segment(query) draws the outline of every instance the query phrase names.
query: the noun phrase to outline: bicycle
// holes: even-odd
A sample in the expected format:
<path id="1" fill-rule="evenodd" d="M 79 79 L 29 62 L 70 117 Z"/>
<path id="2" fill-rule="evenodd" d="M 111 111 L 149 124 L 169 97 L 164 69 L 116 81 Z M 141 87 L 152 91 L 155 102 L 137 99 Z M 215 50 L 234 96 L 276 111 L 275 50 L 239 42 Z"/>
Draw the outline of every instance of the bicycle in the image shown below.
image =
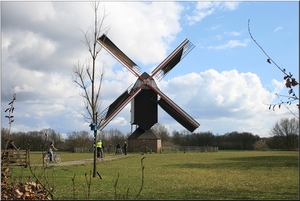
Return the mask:
<path id="1" fill-rule="evenodd" d="M 54 162 L 59 163 L 61 162 L 61 159 L 59 155 L 55 152 L 53 152 Z M 49 153 L 46 153 L 44 157 L 43 156 L 44 162 L 45 164 L 49 164 L 50 162 L 50 158 Z"/>

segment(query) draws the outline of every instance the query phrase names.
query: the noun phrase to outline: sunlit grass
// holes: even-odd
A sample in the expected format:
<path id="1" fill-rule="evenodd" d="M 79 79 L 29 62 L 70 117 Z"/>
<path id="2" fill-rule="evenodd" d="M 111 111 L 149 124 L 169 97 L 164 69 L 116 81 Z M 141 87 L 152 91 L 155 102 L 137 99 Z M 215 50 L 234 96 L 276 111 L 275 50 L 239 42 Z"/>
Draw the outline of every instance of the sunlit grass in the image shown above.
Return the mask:
<path id="1" fill-rule="evenodd" d="M 138 199 L 298 199 L 299 190 L 298 152 L 285 152 L 225 151 L 221 151 L 213 153 L 189 153 L 151 154 L 130 154 L 126 157 L 120 156 L 117 160 L 109 161 L 99 161 L 97 164 L 97 170 L 103 178 L 102 180 L 98 177 L 92 178 L 90 199 L 114 199 L 116 192 L 119 199 L 133 199 L 139 190 L 142 181 L 141 158 L 144 157 L 145 172 L 144 187 Z M 47 170 L 49 177 L 53 175 L 55 187 L 55 198 L 60 199 L 73 199 L 73 188 L 71 178 L 75 176 L 75 199 L 86 199 L 86 194 L 87 190 L 85 173 L 89 177 L 90 173 L 93 169 L 93 163 L 69 166 L 56 166 L 52 167 Z M 62 157 L 63 161 L 72 160 L 89 159 L 93 157 L 92 153 L 87 154 L 59 153 Z M 24 169 L 23 178 L 30 175 L 28 169 Z M 33 158 L 38 154 L 31 153 L 31 157 L 32 161 L 39 161 Z M 41 167 L 36 167 L 36 172 L 41 172 Z M 114 188 L 119 173 L 118 186 Z M 20 171 L 20 168 L 14 170 L 14 174 Z"/>

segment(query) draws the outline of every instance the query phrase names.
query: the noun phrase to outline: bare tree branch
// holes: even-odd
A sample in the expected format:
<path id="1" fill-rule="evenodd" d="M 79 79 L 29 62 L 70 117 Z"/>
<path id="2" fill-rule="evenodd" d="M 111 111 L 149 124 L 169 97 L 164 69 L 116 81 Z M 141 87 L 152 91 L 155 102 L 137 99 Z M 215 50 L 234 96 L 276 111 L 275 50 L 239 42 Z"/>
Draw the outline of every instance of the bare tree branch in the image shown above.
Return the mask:
<path id="1" fill-rule="evenodd" d="M 286 75 L 288 76 L 288 74 L 287 74 L 285 69 L 283 69 L 276 64 L 275 62 L 265 51 L 258 43 L 253 37 L 250 31 L 250 19 L 248 19 L 248 31 L 251 38 L 257 45 L 268 58 L 267 61 L 270 63 L 271 62 L 281 71 Z"/>
<path id="2" fill-rule="evenodd" d="M 273 108 L 271 109 L 275 110 L 275 108 L 277 105 L 280 110 L 281 105 L 284 105 L 289 112 L 294 116 L 299 119 L 299 118 L 293 111 L 292 112 L 288 106 L 287 108 L 287 104 L 290 105 L 291 103 L 291 101 L 284 101 L 279 97 L 283 95 L 280 95 L 276 93 L 275 94 L 280 101 L 281 101 L 280 103 L 272 104 L 267 104 L 269 105 L 269 109 Z M 270 92 L 272 91 L 268 88 L 268 89 Z"/>
<path id="3" fill-rule="evenodd" d="M 282 78 L 286 81 L 285 86 L 288 88 L 290 88 L 288 92 L 291 95 L 287 96 L 286 97 L 290 100 L 286 101 L 284 101 L 279 97 L 282 96 L 276 93 L 274 94 L 278 97 L 277 98 L 282 102 L 274 104 L 267 104 L 270 105 L 269 108 L 269 109 L 273 108 L 273 111 L 278 104 L 279 109 L 282 104 L 288 109 L 288 111 L 292 114 L 299 119 L 299 117 L 288 108 L 287 105 L 288 104 L 290 105 L 292 101 L 298 100 L 299 102 L 299 99 L 294 92 L 293 88 L 291 87 L 294 87 L 298 85 L 298 83 L 294 77 L 293 79 L 293 74 L 289 73 L 286 72 L 286 69 L 284 69 L 278 66 L 275 62 L 266 52 L 261 46 L 253 37 L 250 30 L 250 19 L 248 19 L 248 31 L 251 38 L 255 43 L 262 51 L 267 57 L 267 62 L 271 64 L 273 63 L 285 76 Z M 300 109 L 299 104 L 298 102 L 297 106 L 299 110 Z"/>

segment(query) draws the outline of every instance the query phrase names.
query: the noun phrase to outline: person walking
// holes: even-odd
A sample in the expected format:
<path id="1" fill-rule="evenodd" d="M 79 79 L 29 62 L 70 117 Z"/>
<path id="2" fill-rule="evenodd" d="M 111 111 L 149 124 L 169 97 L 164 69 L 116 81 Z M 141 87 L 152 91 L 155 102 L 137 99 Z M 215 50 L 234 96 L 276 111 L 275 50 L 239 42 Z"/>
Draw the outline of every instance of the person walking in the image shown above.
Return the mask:
<path id="1" fill-rule="evenodd" d="M 103 158 L 103 144 L 101 140 L 98 140 L 96 147 L 97 147 L 97 157 L 98 159 Z"/>
<path id="2" fill-rule="evenodd" d="M 49 152 L 50 162 L 53 162 L 54 160 L 53 150 L 57 150 L 55 151 L 59 150 L 55 148 L 54 143 L 55 142 L 51 142 L 49 145 L 48 154 Z"/>
<path id="3" fill-rule="evenodd" d="M 127 150 L 128 144 L 127 146 L 126 140 L 123 147 L 124 151 L 124 155 L 127 155 Z"/>
<path id="4" fill-rule="evenodd" d="M 120 155 L 121 153 L 121 146 L 119 142 L 116 147 L 116 151 L 115 155 L 118 155 L 116 154 Z"/>

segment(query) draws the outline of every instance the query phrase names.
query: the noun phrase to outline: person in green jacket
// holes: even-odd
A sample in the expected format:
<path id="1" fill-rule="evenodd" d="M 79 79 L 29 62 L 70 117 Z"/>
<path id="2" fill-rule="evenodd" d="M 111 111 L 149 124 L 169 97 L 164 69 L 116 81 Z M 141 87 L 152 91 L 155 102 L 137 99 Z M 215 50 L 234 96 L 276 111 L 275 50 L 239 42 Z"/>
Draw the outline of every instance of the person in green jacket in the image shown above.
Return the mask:
<path id="1" fill-rule="evenodd" d="M 101 140 L 99 140 L 96 145 L 97 151 L 97 158 L 103 158 L 103 144 Z"/>

